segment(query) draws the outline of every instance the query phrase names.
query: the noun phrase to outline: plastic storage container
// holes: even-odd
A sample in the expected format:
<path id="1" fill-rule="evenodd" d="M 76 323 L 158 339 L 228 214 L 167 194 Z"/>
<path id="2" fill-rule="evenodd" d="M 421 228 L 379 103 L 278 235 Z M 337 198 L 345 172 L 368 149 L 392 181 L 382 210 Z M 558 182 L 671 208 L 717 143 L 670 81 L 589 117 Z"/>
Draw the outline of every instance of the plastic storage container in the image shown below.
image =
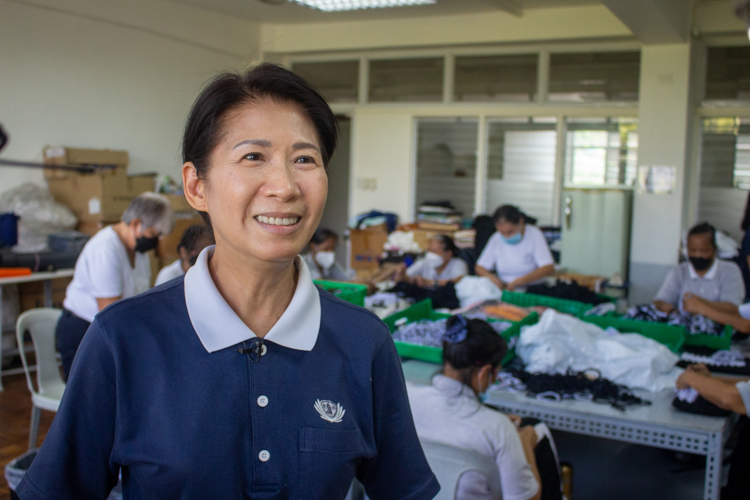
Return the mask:
<path id="1" fill-rule="evenodd" d="M 432 303 L 429 298 L 413 305 L 409 308 L 392 315 L 383 320 L 392 333 L 399 327 L 420 320 L 438 320 L 448 318 L 450 314 L 435 312 L 432 307 Z M 442 348 L 412 344 L 398 341 L 394 341 L 399 355 L 403 357 L 434 363 L 442 363 Z M 532 312 L 529 316 L 518 322 L 509 322 L 514 324 L 500 335 L 508 342 L 512 337 L 518 336 L 523 326 L 535 324 L 538 320 L 538 313 Z M 515 357 L 514 349 L 510 349 L 502 362 L 504 364 L 510 361 Z"/>
<path id="2" fill-rule="evenodd" d="M 646 337 L 654 340 L 666 346 L 674 353 L 679 353 L 685 343 L 686 333 L 684 327 L 664 324 L 608 317 L 603 317 L 589 316 L 582 319 L 585 321 L 596 325 L 602 328 L 612 327 L 623 333 L 638 333 Z"/>
<path id="3" fill-rule="evenodd" d="M 518 306 L 523 307 L 542 306 L 551 308 L 563 313 L 569 314 L 579 318 L 583 318 L 586 312 L 593 308 L 595 305 L 571 300 L 527 293 L 515 292 L 504 290 L 502 297 L 502 301 Z M 615 303 L 617 299 L 603 295 L 598 295 L 603 299 L 607 300 Z"/>
<path id="4" fill-rule="evenodd" d="M 314 280 L 314 284 L 325 290 L 330 292 L 337 297 L 360 307 L 364 307 L 365 302 L 365 298 L 367 294 L 367 286 L 358 284 L 321 280 Z"/>
<path id="5" fill-rule="evenodd" d="M 718 350 L 726 350 L 731 348 L 731 341 L 733 333 L 733 329 L 730 325 L 726 325 L 722 336 L 718 336 L 703 334 L 692 334 L 686 333 L 685 338 L 685 346 L 694 346 L 705 347 Z"/>

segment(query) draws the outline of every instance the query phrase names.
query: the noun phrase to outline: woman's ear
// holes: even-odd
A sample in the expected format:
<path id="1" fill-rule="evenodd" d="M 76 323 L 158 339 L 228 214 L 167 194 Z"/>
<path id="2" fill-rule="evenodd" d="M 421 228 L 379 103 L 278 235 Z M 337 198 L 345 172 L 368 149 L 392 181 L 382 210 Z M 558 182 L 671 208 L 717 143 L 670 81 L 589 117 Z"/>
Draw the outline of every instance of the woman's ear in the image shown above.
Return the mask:
<path id="1" fill-rule="evenodd" d="M 192 162 L 185 162 L 182 168 L 182 173 L 183 187 L 186 200 L 191 207 L 200 212 L 208 212 L 207 206 L 206 191 L 207 185 L 206 181 L 199 179 L 196 168 Z"/>

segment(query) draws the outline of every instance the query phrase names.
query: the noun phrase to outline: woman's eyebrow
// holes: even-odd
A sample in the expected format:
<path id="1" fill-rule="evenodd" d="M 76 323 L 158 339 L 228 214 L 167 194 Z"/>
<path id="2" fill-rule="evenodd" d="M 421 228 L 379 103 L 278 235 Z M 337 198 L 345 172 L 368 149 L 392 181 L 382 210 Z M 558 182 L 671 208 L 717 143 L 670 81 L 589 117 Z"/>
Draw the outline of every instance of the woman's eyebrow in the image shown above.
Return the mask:
<path id="1" fill-rule="evenodd" d="M 292 147 L 293 150 L 312 149 L 313 149 L 319 153 L 320 153 L 320 149 L 315 145 L 311 143 L 303 142 L 299 142 L 301 143 L 295 143 Z"/>
<path id="2" fill-rule="evenodd" d="M 240 142 L 232 148 L 236 149 L 244 145 L 255 145 L 266 148 L 270 148 L 272 145 L 270 141 L 259 139 L 249 139 Z"/>

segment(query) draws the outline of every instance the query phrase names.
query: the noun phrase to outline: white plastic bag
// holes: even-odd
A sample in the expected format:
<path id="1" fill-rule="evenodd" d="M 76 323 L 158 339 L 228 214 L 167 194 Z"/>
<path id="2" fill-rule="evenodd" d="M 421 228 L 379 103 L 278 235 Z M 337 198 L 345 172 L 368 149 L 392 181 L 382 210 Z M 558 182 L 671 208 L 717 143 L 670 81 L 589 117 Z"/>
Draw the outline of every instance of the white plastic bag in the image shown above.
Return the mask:
<path id="1" fill-rule="evenodd" d="M 523 329 L 515 351 L 526 365 L 526 371 L 545 373 L 565 373 L 569 367 L 576 372 L 596 368 L 604 378 L 631 388 L 638 388 L 656 391 L 673 387 L 680 370 L 674 368 L 679 358 L 662 344 L 636 333 L 625 333 L 617 335 L 571 316 L 547 309 L 537 324 Z"/>
<path id="2" fill-rule="evenodd" d="M 489 300 L 502 300 L 502 292 L 488 277 L 464 276 L 455 286 L 456 293 L 462 308 L 481 302 Z"/>
<path id="3" fill-rule="evenodd" d="M 13 248 L 13 252 L 24 253 L 30 253 L 43 251 L 47 249 L 47 238 L 50 234 L 76 228 L 77 219 L 71 210 L 61 204 L 56 202 L 47 189 L 31 183 L 25 183 L 0 195 L 0 213 L 12 212 L 19 216 L 18 227 L 18 244 Z"/>

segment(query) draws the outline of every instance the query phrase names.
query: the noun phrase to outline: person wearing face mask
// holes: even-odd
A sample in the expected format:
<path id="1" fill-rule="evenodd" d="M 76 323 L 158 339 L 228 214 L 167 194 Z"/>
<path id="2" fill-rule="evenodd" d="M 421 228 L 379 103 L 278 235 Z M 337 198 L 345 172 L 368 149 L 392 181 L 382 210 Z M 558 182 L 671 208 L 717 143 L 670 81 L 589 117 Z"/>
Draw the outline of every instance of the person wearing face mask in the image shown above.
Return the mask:
<path id="1" fill-rule="evenodd" d="M 168 201 L 165 197 L 154 193 L 143 193 L 133 200 L 123 214 L 119 223 L 103 228 L 86 243 L 76 263 L 73 278 L 67 289 L 63 305 L 64 309 L 56 328 L 57 347 L 61 355 L 64 375 L 67 380 L 75 356 L 83 337 L 97 313 L 114 302 L 147 291 L 151 283 L 151 270 L 147 252 L 157 247 L 159 236 L 170 233 L 174 226 L 174 217 Z"/>
<path id="2" fill-rule="evenodd" d="M 408 281 L 421 287 L 434 287 L 446 285 L 451 282 L 456 283 L 468 273 L 468 266 L 463 260 L 457 257 L 459 250 L 452 238 L 446 235 L 437 235 L 431 239 L 425 256 L 417 261 L 411 266 L 405 269 L 405 274 Z"/>
<path id="3" fill-rule="evenodd" d="M 171 264 L 162 268 L 158 274 L 155 282 L 155 286 L 165 283 L 186 273 L 188 269 L 194 265 L 200 252 L 205 248 L 214 243 L 210 229 L 205 224 L 197 224 L 189 227 L 185 230 L 177 247 L 180 258 Z"/>
<path id="4" fill-rule="evenodd" d="M 690 301 L 690 310 L 697 310 L 693 303 L 700 302 L 703 306 L 717 311 L 736 315 L 745 295 L 745 288 L 740 269 L 735 263 L 717 259 L 716 229 L 708 223 L 701 223 L 690 229 L 687 239 L 687 249 L 688 261 L 683 262 L 673 269 L 668 275 L 654 299 L 654 306 L 662 312 L 669 313 L 677 309 L 686 310 L 682 301 Z"/>
<path id="5" fill-rule="evenodd" d="M 542 231 L 534 225 L 536 220 L 528 216 L 512 205 L 503 205 L 495 211 L 493 218 L 497 232 L 490 237 L 476 264 L 476 274 L 490 279 L 498 288 L 510 290 L 524 289 L 526 285 L 536 284 L 554 272 L 554 261 Z"/>
<path id="6" fill-rule="evenodd" d="M 332 230 L 325 228 L 318 228 L 314 234 L 308 246 L 308 253 L 302 257 L 310 270 L 313 280 L 350 281 L 350 277 L 342 267 L 335 260 L 335 250 L 338 240 L 338 235 Z"/>
<path id="7" fill-rule="evenodd" d="M 499 469 L 503 498 L 516 500 L 547 499 L 561 499 L 560 482 L 557 465 L 546 460 L 537 462 L 537 448 L 548 435 L 545 445 L 555 448 L 549 430 L 535 422 L 528 426 L 517 416 L 504 414 L 482 404 L 479 398 L 496 379 L 501 362 L 507 351 L 506 341 L 484 321 L 457 315 L 449 318 L 443 342 L 443 367 L 441 372 L 433 377 L 431 387 L 407 383 L 407 391 L 418 436 L 422 439 L 472 450 L 493 459 Z M 454 498 L 458 500 L 492 499 L 485 476 L 473 471 L 464 473 L 459 479 Z"/>

